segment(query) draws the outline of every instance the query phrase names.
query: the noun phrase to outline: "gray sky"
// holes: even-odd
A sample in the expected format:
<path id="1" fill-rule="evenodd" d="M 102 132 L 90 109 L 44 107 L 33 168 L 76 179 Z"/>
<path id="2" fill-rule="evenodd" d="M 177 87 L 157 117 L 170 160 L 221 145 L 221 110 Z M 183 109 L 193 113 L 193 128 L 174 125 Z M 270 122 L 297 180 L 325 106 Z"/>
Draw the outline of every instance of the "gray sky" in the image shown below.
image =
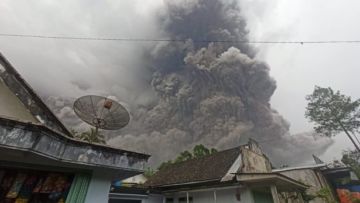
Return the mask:
<path id="1" fill-rule="evenodd" d="M 138 84 L 143 81 L 139 77 L 141 64 L 136 54 L 147 45 L 136 43 L 71 41 L 44 39 L 25 39 L 0 37 L 0 50 L 30 82 L 32 86 L 42 94 L 76 97 L 90 92 L 99 94 L 109 92 L 119 97 L 128 97 L 132 91 L 139 91 L 143 86 Z M 161 0 L 150 0 L 146 1 L 136 0 L 108 1 L 66 0 L 61 1 L 39 0 L 1 0 L 0 5 L 0 33 L 29 34 L 116 37 L 160 38 L 162 33 L 158 33 L 154 20 L 159 8 L 162 4 Z M 358 76 L 360 72 L 360 63 L 357 56 L 360 51 L 360 44 L 322 44 L 284 45 L 257 45 L 259 52 L 258 57 L 266 61 L 271 66 L 271 75 L 276 79 L 278 87 L 271 103 L 291 124 L 291 133 L 297 133 L 311 130 L 311 126 L 304 118 L 305 104 L 305 95 L 311 93 L 315 85 L 330 86 L 356 98 L 360 97 Z M 360 1 L 352 0 L 242 0 L 243 10 L 249 21 L 250 37 L 255 40 L 288 41 L 339 40 L 360 40 L 360 29 L 357 25 L 360 18 Z M 321 157 L 328 161 L 339 155 L 342 150 L 353 146 L 344 136 L 338 135 L 335 144 Z M 132 102 L 134 98 L 130 98 L 124 102 Z"/>
<path id="2" fill-rule="evenodd" d="M 360 98 L 359 83 L 358 77 L 360 73 L 360 62 L 357 57 L 360 52 L 360 44 L 327 44 L 323 45 L 315 44 L 307 44 L 303 45 L 279 45 L 259 46 L 260 54 L 258 56 L 270 64 L 272 76 L 276 79 L 278 86 L 276 93 L 272 98 L 272 104 L 285 118 L 291 122 L 291 132 L 296 133 L 313 128 L 304 117 L 306 102 L 304 97 L 312 92 L 315 85 L 331 87 L 355 98 Z M 360 2 L 355 0 L 334 0 L 330 1 L 324 0 L 278 0 L 276 4 L 272 1 L 251 0 L 247 2 L 255 6 L 266 3 L 266 11 L 249 8 L 248 15 L 251 23 L 250 27 L 252 39 L 293 41 L 340 40 L 359 40 L 360 30 L 356 23 L 360 17 Z M 342 150 L 354 147 L 345 135 L 340 135 L 335 138 L 336 142 L 322 157 L 328 161 L 338 157 Z M 260 16 L 259 12 L 266 13 Z"/>

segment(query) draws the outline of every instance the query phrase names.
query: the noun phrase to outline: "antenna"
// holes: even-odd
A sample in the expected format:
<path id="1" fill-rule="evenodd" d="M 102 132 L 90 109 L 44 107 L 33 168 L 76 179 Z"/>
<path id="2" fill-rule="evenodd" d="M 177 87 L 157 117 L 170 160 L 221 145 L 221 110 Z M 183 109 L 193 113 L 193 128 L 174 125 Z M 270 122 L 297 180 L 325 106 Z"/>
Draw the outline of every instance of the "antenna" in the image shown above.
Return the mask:
<path id="1" fill-rule="evenodd" d="M 115 101 L 111 99 L 105 97 L 92 95 L 89 95 L 78 98 L 74 103 L 74 111 L 77 116 L 82 120 L 88 124 L 95 127 L 97 136 L 98 129 L 111 130 L 116 130 L 120 129 L 124 127 L 128 124 L 130 120 L 130 116 L 127 110 L 122 105 Z"/>

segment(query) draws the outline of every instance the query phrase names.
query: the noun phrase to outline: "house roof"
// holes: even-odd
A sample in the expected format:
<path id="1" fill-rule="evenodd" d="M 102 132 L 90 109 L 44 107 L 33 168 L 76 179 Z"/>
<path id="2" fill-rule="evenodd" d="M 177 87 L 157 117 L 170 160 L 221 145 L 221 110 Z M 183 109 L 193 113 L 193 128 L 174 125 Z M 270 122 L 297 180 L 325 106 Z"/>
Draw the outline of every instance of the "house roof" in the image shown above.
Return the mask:
<path id="1" fill-rule="evenodd" d="M 150 178 L 145 184 L 146 186 L 155 187 L 162 187 L 180 184 L 187 184 L 210 181 L 214 181 L 215 180 L 220 181 L 230 168 L 241 152 L 240 147 L 234 148 L 218 152 L 207 156 L 173 164 L 159 171 Z"/>
<path id="2" fill-rule="evenodd" d="M 33 89 L 22 77 L 6 58 L 0 53 L 0 66 L 4 68 L 4 71 L 2 72 L 0 67 L 0 77 L 3 81 L 9 88 L 20 100 L 33 115 L 41 122 L 46 126 L 52 129 L 62 133 L 68 136 L 72 137 L 72 135 L 68 129 L 65 126 L 47 106 L 37 94 Z"/>
<path id="3" fill-rule="evenodd" d="M 19 152 L 26 152 L 27 161 L 34 163 L 35 160 L 39 160 L 40 164 L 46 163 L 48 165 L 52 163 L 60 163 L 64 166 L 86 166 L 90 168 L 102 168 L 122 170 L 135 171 L 132 175 L 136 175 L 143 171 L 145 164 L 150 156 L 146 154 L 129 151 L 111 147 L 106 145 L 94 143 L 89 143 L 69 137 L 40 124 L 36 124 L 0 117 L 0 154 L 4 154 L 5 151 L 11 151 L 12 156 Z M 3 160 L 7 159 L 9 157 L 5 156 L 0 158 Z M 129 175 L 123 178 L 131 177 Z"/>
<path id="4" fill-rule="evenodd" d="M 84 142 L 79 140 L 73 139 L 71 134 L 61 122 L 46 105 L 31 87 L 26 82 L 10 63 L 6 59 L 0 52 L 0 82 L 5 84 L 11 92 L 13 92 L 21 102 L 40 123 L 29 122 L 16 118 L 3 116 L 0 117 L 0 150 L 13 155 L 20 152 L 26 152 L 27 161 L 31 162 L 38 159 L 40 164 L 59 163 L 71 167 L 75 165 L 83 167 L 84 166 L 91 168 L 102 168 L 118 170 L 124 174 L 127 172 L 134 172 L 130 175 L 136 175 L 143 171 L 145 165 L 150 155 L 114 148 L 106 145 Z M 5 156 L 0 159 L 5 160 Z M 123 178 L 130 177 L 125 175 Z"/>

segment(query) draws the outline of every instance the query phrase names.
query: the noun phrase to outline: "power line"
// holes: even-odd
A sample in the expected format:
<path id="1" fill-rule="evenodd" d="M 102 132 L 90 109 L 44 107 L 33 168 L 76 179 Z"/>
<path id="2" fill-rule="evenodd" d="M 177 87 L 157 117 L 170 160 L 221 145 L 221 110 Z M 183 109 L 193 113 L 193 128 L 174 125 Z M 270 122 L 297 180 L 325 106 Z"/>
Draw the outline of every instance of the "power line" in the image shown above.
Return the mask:
<path id="1" fill-rule="evenodd" d="M 185 42 L 190 39 L 165 39 L 143 38 L 117 38 L 95 37 L 86 37 L 64 36 L 37 35 L 15 34 L 0 33 L 0 37 L 7 37 L 30 38 L 54 39 L 61 40 L 76 40 L 99 41 L 112 41 L 135 42 Z M 321 41 L 323 40 L 313 41 L 265 41 L 231 40 L 202 40 L 192 39 L 192 42 L 197 43 L 221 43 L 244 44 L 302 44 L 300 45 L 307 44 L 360 44 L 360 40 L 327 40 Z"/>

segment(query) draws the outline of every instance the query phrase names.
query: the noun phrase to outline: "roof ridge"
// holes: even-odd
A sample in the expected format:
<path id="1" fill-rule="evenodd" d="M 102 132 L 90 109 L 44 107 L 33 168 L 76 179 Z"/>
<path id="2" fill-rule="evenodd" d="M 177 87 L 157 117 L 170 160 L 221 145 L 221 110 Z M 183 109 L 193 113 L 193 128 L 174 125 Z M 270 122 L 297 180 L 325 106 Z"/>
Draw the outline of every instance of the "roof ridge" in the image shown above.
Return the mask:
<path id="1" fill-rule="evenodd" d="M 233 150 L 237 149 L 241 149 L 240 148 L 242 145 L 239 146 L 227 149 L 210 154 L 208 154 L 204 156 L 192 158 L 184 161 L 176 162 L 173 163 L 167 167 L 165 169 L 188 162 L 193 161 L 199 161 L 199 160 L 211 157 L 217 155 Z"/>

